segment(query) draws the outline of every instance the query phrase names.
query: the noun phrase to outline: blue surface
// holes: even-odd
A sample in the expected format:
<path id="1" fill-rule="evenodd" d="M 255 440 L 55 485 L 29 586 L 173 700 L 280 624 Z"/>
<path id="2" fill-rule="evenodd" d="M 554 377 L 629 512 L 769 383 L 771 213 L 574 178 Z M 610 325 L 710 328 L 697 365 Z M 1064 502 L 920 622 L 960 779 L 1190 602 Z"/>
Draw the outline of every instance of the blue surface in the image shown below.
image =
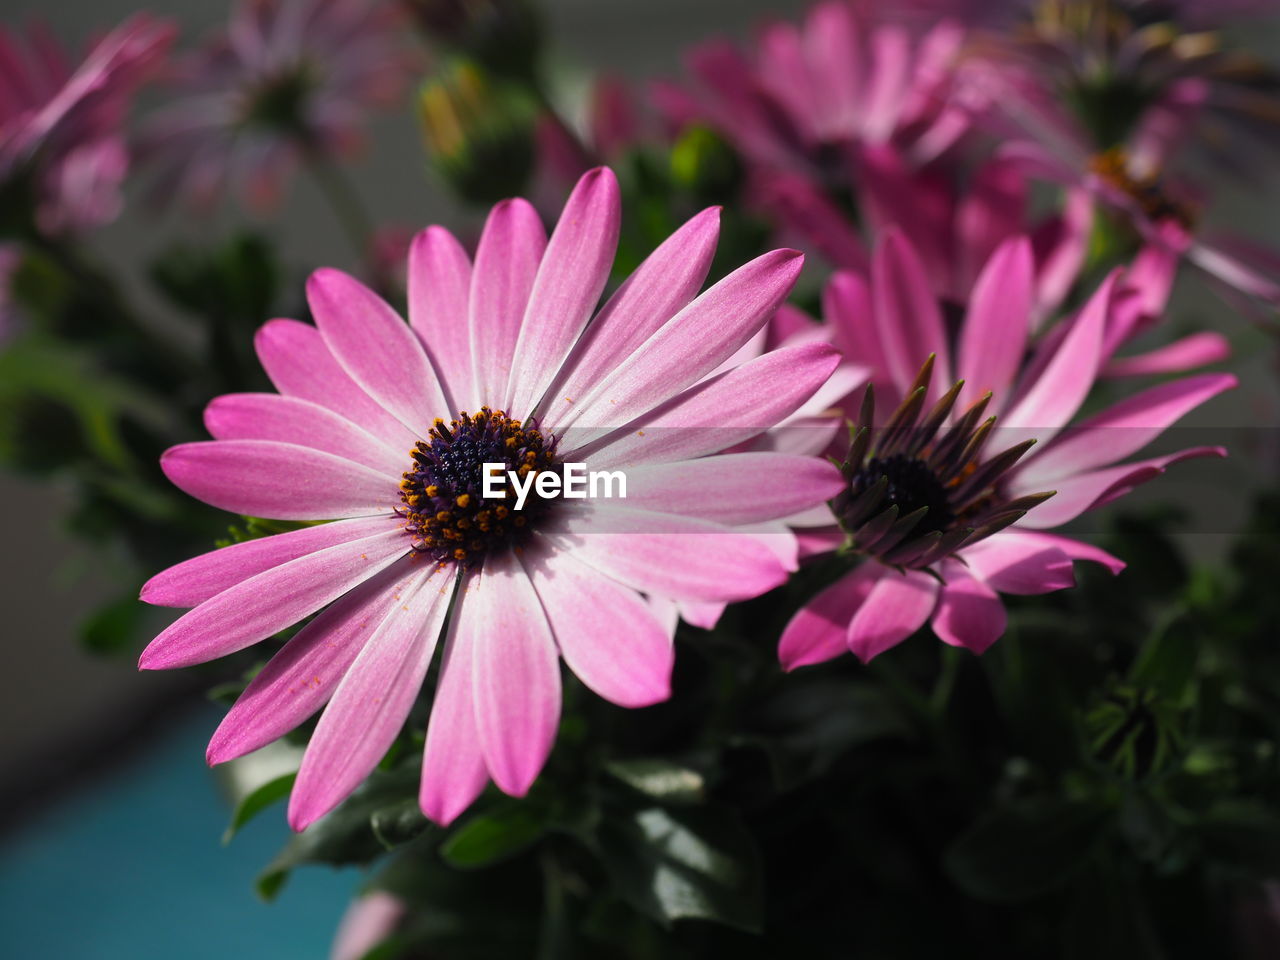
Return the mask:
<path id="1" fill-rule="evenodd" d="M 189 716 L 125 768 L 50 807 L 0 849 L 0 955 L 69 960 L 223 960 L 227 959 L 323 960 L 343 910 L 362 875 L 358 871 L 306 866 L 293 874 L 274 904 L 262 904 L 251 889 L 254 876 L 289 836 L 281 804 L 264 811 L 225 848 L 219 841 L 229 814 L 204 763 L 204 746 L 219 717 L 216 711 Z"/>

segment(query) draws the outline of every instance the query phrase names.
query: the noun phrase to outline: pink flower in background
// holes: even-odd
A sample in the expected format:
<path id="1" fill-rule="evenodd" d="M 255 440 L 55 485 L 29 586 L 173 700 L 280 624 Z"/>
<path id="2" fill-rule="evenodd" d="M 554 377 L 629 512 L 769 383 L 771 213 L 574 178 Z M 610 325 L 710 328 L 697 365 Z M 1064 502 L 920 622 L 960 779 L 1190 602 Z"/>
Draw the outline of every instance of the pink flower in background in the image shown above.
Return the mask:
<path id="1" fill-rule="evenodd" d="M 1044 339 L 1027 354 L 1035 275 L 1031 243 L 1024 237 L 1002 243 L 980 273 L 953 345 L 917 255 L 901 234 L 889 232 L 876 251 L 869 279 L 848 273 L 834 279 L 827 298 L 830 322 L 843 329 L 860 357 L 875 366 L 875 405 L 866 402 L 844 471 L 849 487 L 832 505 L 844 529 L 829 536 L 828 546 L 844 545 L 865 558 L 857 568 L 816 596 L 791 620 L 780 642 L 780 659 L 788 669 L 851 652 L 866 661 L 902 641 L 928 622 L 942 641 L 981 653 L 1003 634 L 1006 618 L 999 594 L 1036 594 L 1073 586 L 1073 560 L 1090 560 L 1118 573 L 1124 563 L 1091 545 L 1045 532 L 1118 498 L 1189 457 L 1225 455 L 1219 447 L 1198 447 L 1152 458 L 1125 462 L 1185 414 L 1236 383 L 1229 374 L 1202 374 L 1151 387 L 1079 422 L 1071 424 L 1114 348 L 1111 335 L 1122 311 L 1118 271 L 1108 278 L 1058 337 Z M 875 415 L 883 400 L 895 411 L 889 418 Z"/>
<path id="2" fill-rule="evenodd" d="M 969 107 L 952 96 L 969 88 L 953 88 L 950 75 L 965 36 L 954 24 L 942 22 L 921 34 L 860 4 L 830 0 L 812 7 L 803 24 L 777 23 L 762 30 L 754 55 L 748 57 L 727 41 L 711 42 L 692 51 L 687 64 L 696 81 L 691 90 L 661 84 L 654 93 L 660 108 L 677 127 L 700 121 L 711 125 L 755 163 L 772 168 L 822 174 L 834 165 L 842 170 L 851 148 L 892 144 L 918 164 L 930 161 L 952 145 L 969 127 Z"/>
<path id="3" fill-rule="evenodd" d="M 307 287 L 318 329 L 292 320 L 271 320 L 258 335 L 259 356 L 280 394 L 237 394 L 214 400 L 205 417 L 214 441 L 173 447 L 161 463 L 172 482 L 213 506 L 257 517 L 330 522 L 214 551 L 162 572 L 142 589 L 147 603 L 195 607 L 154 640 L 140 659 L 145 669 L 187 666 L 239 651 L 317 613 L 255 677 L 213 737 L 208 756 L 214 764 L 245 754 L 288 732 L 328 702 L 305 754 L 289 807 L 289 822 L 299 830 L 333 808 L 373 769 L 404 724 L 442 634 L 445 639 L 423 762 L 421 809 L 441 824 L 458 816 L 490 780 L 514 796 L 527 791 L 552 749 L 561 705 L 559 658 L 590 688 L 615 703 L 636 708 L 668 697 L 673 654 L 671 632 L 648 607 L 647 596 L 713 604 L 755 596 L 781 583 L 795 564 L 795 539 L 784 532 L 761 538 L 758 527 L 822 503 L 842 488 L 838 470 L 820 459 L 770 452 L 724 453 L 798 410 L 828 378 L 840 360 L 831 346 L 813 342 L 776 350 L 704 379 L 757 333 L 791 290 L 803 258 L 778 249 L 744 266 L 699 295 L 718 240 L 718 210 L 697 214 L 656 250 L 597 312 L 621 228 L 618 186 L 609 169 L 582 177 L 549 240 L 529 203 L 509 200 L 492 209 L 473 261 L 448 231 L 433 226 L 417 236 L 409 256 L 409 326 L 372 292 L 338 270 L 318 270 Z M 483 497 L 480 464 L 493 460 L 532 475 L 580 461 L 590 470 L 626 470 L 626 499 L 577 501 L 537 496 L 518 513 L 506 498 Z"/>
<path id="4" fill-rule="evenodd" d="M 390 936 L 405 917 L 408 909 L 404 901 L 387 891 L 373 890 L 352 901 L 341 921 L 331 948 L 330 960 L 363 960 L 380 944 Z"/>
<path id="5" fill-rule="evenodd" d="M 43 26 L 33 25 L 25 35 L 0 27 L 0 184 L 26 179 L 34 204 L 35 227 L 48 235 L 85 230 L 116 218 L 122 205 L 119 189 L 130 163 L 123 129 L 136 91 L 159 67 L 173 38 L 172 27 L 139 13 L 94 43 L 78 66 L 73 66 L 62 48 Z"/>
<path id="6" fill-rule="evenodd" d="M 268 206 L 277 201 L 289 178 L 308 154 L 324 159 L 347 155 L 360 146 L 368 112 L 394 103 L 414 70 L 414 61 L 404 44 L 396 5 L 369 0 L 239 0 L 227 29 L 180 65 L 175 79 L 183 95 L 150 117 L 144 146 L 158 173 L 154 191 L 160 200 L 179 199 L 207 208 L 226 193 L 240 193 L 254 206 Z"/>

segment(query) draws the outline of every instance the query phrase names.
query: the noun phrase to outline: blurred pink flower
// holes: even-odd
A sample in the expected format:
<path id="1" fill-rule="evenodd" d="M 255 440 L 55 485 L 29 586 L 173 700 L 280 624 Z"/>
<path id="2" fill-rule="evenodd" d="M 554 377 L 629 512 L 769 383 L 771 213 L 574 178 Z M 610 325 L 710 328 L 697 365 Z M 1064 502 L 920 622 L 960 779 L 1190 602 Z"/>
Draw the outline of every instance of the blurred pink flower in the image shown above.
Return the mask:
<path id="1" fill-rule="evenodd" d="M 342 919 L 331 947 L 330 960 L 362 960 L 393 933 L 406 914 L 407 907 L 400 898 L 386 891 L 375 890 L 360 896 L 352 901 Z"/>
<path id="2" fill-rule="evenodd" d="M 403 43 L 398 7 L 375 0 L 239 0 L 226 29 L 179 65 L 175 81 L 184 94 L 148 118 L 144 148 L 157 173 L 153 191 L 159 200 L 179 199 L 207 209 L 226 193 L 241 194 L 252 206 L 265 207 L 277 202 L 290 177 L 308 155 L 325 160 L 349 155 L 360 146 L 368 111 L 394 103 L 414 70 L 415 60 Z"/>
<path id="3" fill-rule="evenodd" d="M 8 189 L 30 191 L 36 228 L 51 235 L 88 229 L 116 218 L 122 205 L 119 190 L 130 163 L 123 130 L 136 90 L 157 70 L 173 39 L 172 27 L 139 13 L 94 43 L 81 63 L 74 67 L 58 43 L 42 25 L 32 25 L 24 37 L 0 26 L 0 182 Z"/>
<path id="4" fill-rule="evenodd" d="M 1154 386 L 1072 425 L 1111 351 L 1119 306 L 1119 272 L 1112 273 L 1058 337 L 1044 340 L 1027 352 L 1035 279 L 1032 245 L 1024 236 L 1001 243 L 980 273 L 953 346 L 917 255 L 902 234 L 889 232 L 876 251 L 869 278 L 849 273 L 834 278 L 827 299 L 828 318 L 855 347 L 855 355 L 873 364 L 875 404 L 865 406 L 845 469 L 847 489 L 832 505 L 844 528 L 827 534 L 827 548 L 843 545 L 866 558 L 857 568 L 809 602 L 790 622 L 780 642 L 779 655 L 788 670 L 851 651 L 866 662 L 929 623 L 942 641 L 981 653 L 1004 633 L 1005 613 L 999 594 L 1042 594 L 1074 585 L 1073 561 L 1088 559 L 1118 573 L 1124 563 L 1089 544 L 1045 532 L 1122 496 L 1184 458 L 1225 455 L 1219 447 L 1198 447 L 1155 458 L 1125 462 L 1181 417 L 1236 382 L 1229 374 L 1203 374 Z M 806 543 L 810 551 L 824 544 L 816 535 Z M 999 453 L 988 453 L 999 436 Z"/>
<path id="5" fill-rule="evenodd" d="M 309 279 L 308 299 L 318 327 L 276 319 L 259 331 L 258 354 L 280 393 L 218 397 L 205 413 L 214 441 L 175 446 L 161 460 L 167 476 L 186 492 L 222 509 L 252 516 L 330 522 L 221 549 L 170 568 L 144 585 L 145 602 L 193 608 L 148 645 L 139 664 L 148 670 L 187 666 L 242 650 L 317 612 L 253 680 L 212 738 L 208 760 L 220 763 L 259 748 L 293 728 L 328 702 L 305 754 L 289 807 L 289 823 L 300 830 L 337 805 L 381 760 L 416 700 L 442 630 L 446 639 L 423 760 L 421 806 L 428 817 L 445 824 L 465 809 L 491 779 L 508 794 L 524 795 L 543 766 L 555 737 L 561 702 L 559 658 L 590 688 L 613 703 L 637 708 L 667 698 L 674 653 L 669 629 L 650 611 L 644 596 L 713 604 L 755 596 L 781 583 L 795 566 L 795 540 L 784 530 L 763 541 L 757 527 L 823 503 L 842 487 L 838 470 L 817 458 L 767 452 L 720 453 L 769 429 L 809 400 L 838 365 L 836 350 L 819 342 L 775 350 L 705 380 L 773 315 L 795 282 L 803 259 L 793 250 L 772 250 L 699 294 L 718 242 L 718 210 L 700 212 L 662 244 L 597 312 L 616 250 L 621 218 L 617 179 L 604 167 L 581 178 L 549 239 L 528 202 L 507 200 L 492 209 L 473 262 L 450 233 L 434 226 L 418 235 L 409 254 L 409 325 L 373 293 L 342 272 L 321 269 Z M 626 499 L 577 501 L 539 495 L 520 512 L 481 492 L 482 464 L 495 459 L 527 474 L 558 470 L 565 461 L 626 473 Z"/>
<path id="6" fill-rule="evenodd" d="M 687 62 L 695 81 L 690 90 L 664 83 L 654 89 L 657 103 L 672 124 L 681 127 L 697 121 L 711 125 L 753 162 L 771 168 L 822 174 L 834 165 L 842 171 L 851 148 L 892 144 L 918 165 L 930 161 L 951 146 L 969 127 L 969 106 L 954 97 L 970 88 L 952 85 L 950 77 L 965 37 L 957 25 L 943 21 L 922 32 L 896 22 L 869 4 L 829 0 L 812 7 L 802 25 L 779 23 L 764 27 L 752 56 L 746 56 L 728 41 L 715 41 L 694 49 Z"/>

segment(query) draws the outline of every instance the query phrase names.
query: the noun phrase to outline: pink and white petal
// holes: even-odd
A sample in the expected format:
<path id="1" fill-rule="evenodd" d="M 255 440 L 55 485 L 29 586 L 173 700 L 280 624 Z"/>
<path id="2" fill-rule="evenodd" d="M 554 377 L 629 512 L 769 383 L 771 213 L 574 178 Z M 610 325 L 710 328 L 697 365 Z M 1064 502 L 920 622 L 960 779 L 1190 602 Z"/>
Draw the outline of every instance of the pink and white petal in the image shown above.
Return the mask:
<path id="1" fill-rule="evenodd" d="M 960 556 L 973 574 L 999 592 L 1018 595 L 1035 595 L 1073 587 L 1075 583 L 1071 558 L 1056 545 L 1043 543 L 1012 530 L 1005 530 L 964 549 Z"/>
<path id="2" fill-rule="evenodd" d="M 329 267 L 315 271 L 307 281 L 307 298 L 321 335 L 341 366 L 362 389 L 392 415 L 420 437 L 426 435 L 436 417 L 448 416 L 449 408 L 436 375 L 420 341 L 396 312 L 379 296 L 350 275 Z"/>
<path id="3" fill-rule="evenodd" d="M 1114 378 L 1136 376 L 1148 376 L 1182 372 L 1218 363 L 1227 359 L 1231 352 L 1229 342 L 1220 334 L 1212 332 L 1200 332 L 1180 339 L 1164 346 L 1141 354 L 1111 359 L 1103 369 L 1102 376 Z"/>
<path id="4" fill-rule="evenodd" d="M 154 576 L 143 585 L 139 596 L 142 601 L 153 605 L 171 607 L 193 607 L 253 576 L 319 550 L 403 528 L 403 519 L 388 512 L 380 516 L 337 521 L 247 541 L 220 548 L 179 563 Z"/>
<path id="5" fill-rule="evenodd" d="M 590 319 L 608 279 L 618 241 L 621 218 L 621 202 L 617 180 L 610 169 L 601 166 L 584 174 L 571 194 L 546 247 L 530 295 L 518 335 L 504 408 L 521 417 L 528 415 L 552 381 Z"/>
<path id="6" fill-rule="evenodd" d="M 656 332 L 583 399 L 579 423 L 592 427 L 621 426 L 672 398 L 701 379 L 745 343 L 771 317 L 793 287 L 804 259 L 797 251 L 775 250 L 749 262 L 699 296 Z"/>
<path id="7" fill-rule="evenodd" d="M 944 642 L 953 646 L 963 647 L 980 655 L 1002 636 L 1007 624 L 1007 614 L 998 593 L 985 583 L 969 574 L 963 565 L 954 561 L 947 561 L 943 563 L 942 574 L 947 583 L 941 589 L 936 611 L 932 618 L 933 632 Z"/>
<path id="8" fill-rule="evenodd" d="M 1032 455 L 1017 471 L 1018 485 L 1051 488 L 1059 478 L 1076 476 L 1097 467 L 1109 465 L 1142 449 L 1185 415 L 1220 393 L 1237 385 L 1237 380 L 1233 375 L 1212 373 L 1184 378 L 1155 386 L 1122 401 L 1059 434 L 1052 443 Z"/>
<path id="9" fill-rule="evenodd" d="M 679 617 L 692 626 L 709 631 L 714 628 L 727 607 L 727 603 L 717 602 L 680 601 L 676 606 L 679 612 Z"/>
<path id="10" fill-rule="evenodd" d="M 969 188 L 956 203 L 956 243 L 959 264 L 956 293 L 968 291 L 989 259 L 1001 244 L 1023 232 L 1028 198 L 1027 180 L 1017 165 L 997 156 L 982 165 L 975 173 Z"/>
<path id="11" fill-rule="evenodd" d="M 399 499 L 397 482 L 386 474 L 350 460 L 304 446 L 263 440 L 223 440 L 182 444 L 169 449 L 161 456 L 161 467 L 167 477 L 184 492 L 215 507 L 248 516 L 282 520 L 329 520 L 391 513 Z"/>
<path id="12" fill-rule="evenodd" d="M 473 381 L 468 323 L 468 311 L 472 269 L 470 260 L 459 241 L 445 227 L 431 226 L 416 235 L 410 248 L 407 283 L 408 287 L 408 309 L 410 324 L 422 341 L 432 365 L 439 375 L 450 405 L 447 411 L 476 410 L 485 402 L 476 391 Z"/>
<path id="13" fill-rule="evenodd" d="M 1068 189 L 1060 215 L 1037 227 L 1032 236 L 1037 268 L 1037 305 L 1034 329 L 1038 329 L 1042 319 L 1054 311 L 1066 297 L 1078 277 L 1086 256 L 1093 223 L 1093 200 L 1084 189 Z"/>
<path id="14" fill-rule="evenodd" d="M 225 762 L 263 747 L 292 730 L 319 710 L 329 699 L 364 646 L 388 614 L 401 603 L 401 597 L 423 573 L 423 565 L 411 553 L 334 602 L 290 639 L 250 682 L 212 736 L 206 755 L 210 765 Z"/>
<path id="15" fill-rule="evenodd" d="M 489 215 L 479 242 L 471 278 L 468 325 L 475 392 L 487 405 L 499 405 L 504 401 L 521 324 L 547 242 L 541 219 L 529 203 L 521 199 L 510 199 L 497 204 Z"/>
<path id="16" fill-rule="evenodd" d="M 900 231 L 891 228 L 884 236 L 874 255 L 872 281 L 872 311 L 890 376 L 899 392 L 906 392 L 930 354 L 936 355 L 935 373 L 927 402 L 932 402 L 951 381 L 951 363 L 940 310 L 918 255 Z"/>
<path id="17" fill-rule="evenodd" d="M 863 566 L 873 566 L 866 575 L 879 574 L 849 623 L 846 638 L 848 647 L 864 664 L 909 637 L 924 624 L 934 610 L 938 594 L 938 584 L 932 577 L 918 571 L 899 572 L 869 561 Z"/>
<path id="18" fill-rule="evenodd" d="M 793 413 L 819 389 L 840 363 L 839 353 L 825 344 L 814 343 L 775 350 L 714 378 L 698 383 L 630 425 L 628 429 L 613 431 L 601 438 L 599 432 L 585 431 L 578 437 L 571 432 L 563 444 L 566 458 L 587 458 L 594 470 L 692 459 L 735 446 L 768 430 Z"/>
<path id="19" fill-rule="evenodd" d="M 838 468 L 826 461 L 813 457 L 771 453 L 734 453 L 663 464 L 642 465 L 627 472 L 627 508 L 695 517 L 730 525 L 748 524 L 787 517 L 832 498 L 846 485 Z"/>
<path id="20" fill-rule="evenodd" d="M 255 336 L 255 349 L 268 377 L 282 394 L 298 397 L 325 407 L 361 426 L 393 448 L 410 450 L 419 437 L 389 413 L 351 378 L 335 359 L 316 328 L 295 320 L 275 319 L 262 326 Z"/>
<path id="21" fill-rule="evenodd" d="M 711 207 L 694 216 L 659 246 L 618 289 L 588 327 L 566 364 L 566 373 L 545 400 L 542 420 L 555 432 L 571 425 L 578 415 L 577 400 L 621 360 L 640 347 L 658 329 L 692 300 L 706 279 L 719 237 L 720 207 Z"/>
<path id="22" fill-rule="evenodd" d="M 397 530 L 320 550 L 255 575 L 226 590 L 180 617 L 149 644 L 140 657 L 139 669 L 170 669 L 205 662 L 248 647 L 300 621 L 380 572 L 408 552 L 408 542 L 402 531 Z"/>
<path id="23" fill-rule="evenodd" d="M 887 141 L 900 120 L 911 75 L 911 45 L 907 32 L 899 26 L 882 24 L 872 32 L 869 43 L 871 61 L 860 119 L 863 137 L 870 143 L 882 143 Z"/>
<path id="24" fill-rule="evenodd" d="M 552 543 L 597 570 L 639 591 L 678 599 L 716 602 L 741 600 L 760 595 L 785 581 L 788 570 L 773 548 L 751 534 L 692 518 L 622 509 L 601 510 L 585 507 L 572 511 L 565 510 L 557 528 L 546 533 Z"/>
<path id="25" fill-rule="evenodd" d="M 1004 428 L 1026 428 L 1044 441 L 1070 420 L 1083 402 L 1094 382 L 1102 359 L 1102 344 L 1110 312 L 1112 299 L 1120 273 L 1117 268 L 1103 283 L 1072 322 L 1067 334 L 1053 346 L 1053 352 L 1031 381 L 1021 385 L 1017 399 L 1001 419 Z"/>
<path id="26" fill-rule="evenodd" d="M 1021 529 L 1015 527 L 1003 532 L 1000 536 L 1011 536 L 1039 546 L 1056 548 L 1074 561 L 1086 561 L 1098 564 L 1106 568 L 1111 574 L 1116 575 L 1123 571 L 1128 564 L 1108 552 L 1092 544 L 1055 534 Z"/>
<path id="27" fill-rule="evenodd" d="M 1031 529 L 1050 529 L 1074 519 L 1086 511 L 1105 505 L 1164 472 L 1167 467 L 1183 460 L 1207 456 L 1226 457 L 1226 451 L 1219 447 L 1197 447 L 1166 456 L 1109 467 L 1056 481 L 1056 496 L 1032 509 L 1019 522 L 1020 526 Z M 1034 487 L 1016 476 L 1011 484 L 1011 496 L 1034 492 Z"/>
<path id="28" fill-rule="evenodd" d="M 476 639 L 474 630 L 459 630 L 461 616 L 457 612 L 451 619 L 435 696 L 427 729 L 419 796 L 420 810 L 431 820 L 446 827 L 479 796 L 489 779 L 480 744 L 474 701 L 474 647 Z M 460 593 L 475 575 L 465 577 Z"/>
<path id="29" fill-rule="evenodd" d="M 801 560 L 828 553 L 840 547 L 846 541 L 846 534 L 838 528 L 825 528 L 823 529 L 800 529 L 795 531 L 797 546 L 797 557 Z"/>
<path id="30" fill-rule="evenodd" d="M 1015 237 L 1000 245 L 982 270 L 974 287 L 960 335 L 957 377 L 965 381 L 959 400 L 959 409 L 966 409 L 990 390 L 993 395 L 991 413 L 998 414 L 1003 398 L 1007 397 L 1022 360 L 1029 333 L 1034 300 L 1034 262 L 1030 242 L 1024 237 Z"/>
<path id="31" fill-rule="evenodd" d="M 542 556 L 527 552 L 521 559 L 543 608 L 561 654 L 569 668 L 585 685 L 603 698 L 622 707 L 648 706 L 669 698 L 674 655 L 672 637 L 639 594 L 592 569 L 568 554 L 545 552 Z"/>
<path id="32" fill-rule="evenodd" d="M 553 745 L 561 708 L 561 684 L 556 643 L 531 581 L 513 554 L 486 559 L 482 573 L 467 585 L 458 602 L 459 631 L 471 631 L 473 647 L 473 697 L 481 747 L 489 773 L 499 788 L 510 795 L 523 797 L 543 767 Z"/>
<path id="33" fill-rule="evenodd" d="M 823 662 L 849 652 L 847 638 L 849 626 L 855 614 L 886 569 L 873 562 L 866 562 L 821 591 L 794 615 L 784 630 L 778 646 L 779 661 L 788 672 L 799 667 Z"/>
<path id="34" fill-rule="evenodd" d="M 379 470 L 398 482 L 408 462 L 408 452 L 394 449 L 345 417 L 315 403 L 300 398 L 266 393 L 225 394 L 210 402 L 204 413 L 204 423 L 210 434 L 217 440 L 263 440 L 297 444 L 325 452 Z"/>
<path id="35" fill-rule="evenodd" d="M 448 608 L 453 580 L 425 564 L 360 651 L 324 711 L 307 746 L 289 802 L 288 820 L 292 829 L 300 831 L 337 806 L 367 777 L 385 754 L 402 727 L 420 691 Z"/>

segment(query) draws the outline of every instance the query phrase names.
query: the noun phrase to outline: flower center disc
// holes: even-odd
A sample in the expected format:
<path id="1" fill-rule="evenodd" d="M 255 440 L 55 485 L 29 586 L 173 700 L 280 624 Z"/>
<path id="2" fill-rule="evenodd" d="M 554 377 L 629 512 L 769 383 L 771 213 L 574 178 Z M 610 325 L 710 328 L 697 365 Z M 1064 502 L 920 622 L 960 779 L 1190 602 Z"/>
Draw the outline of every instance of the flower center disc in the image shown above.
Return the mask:
<path id="1" fill-rule="evenodd" d="M 438 418 L 425 440 L 419 441 L 411 452 L 412 464 L 402 477 L 401 492 L 407 529 L 415 541 L 414 548 L 441 562 L 478 563 L 488 552 L 521 545 L 538 519 L 546 515 L 555 498 L 540 497 L 532 486 L 522 509 L 517 512 L 511 484 L 504 479 L 499 497 L 483 497 L 484 463 L 501 463 L 524 483 L 528 475 L 559 469 L 555 456 L 556 437 L 545 437 L 534 420 L 525 423 L 508 417 L 504 412 L 484 407 L 475 414 L 462 413 L 448 424 Z"/>
<path id="2" fill-rule="evenodd" d="M 877 483 L 882 477 L 887 479 L 884 505 L 898 505 L 898 517 L 904 517 L 922 507 L 927 507 L 928 511 L 920 520 L 912 532 L 917 535 L 944 529 L 955 519 L 945 488 L 930 466 L 922 460 L 898 454 L 883 458 L 871 458 L 852 480 L 852 493 L 856 497 Z"/>

